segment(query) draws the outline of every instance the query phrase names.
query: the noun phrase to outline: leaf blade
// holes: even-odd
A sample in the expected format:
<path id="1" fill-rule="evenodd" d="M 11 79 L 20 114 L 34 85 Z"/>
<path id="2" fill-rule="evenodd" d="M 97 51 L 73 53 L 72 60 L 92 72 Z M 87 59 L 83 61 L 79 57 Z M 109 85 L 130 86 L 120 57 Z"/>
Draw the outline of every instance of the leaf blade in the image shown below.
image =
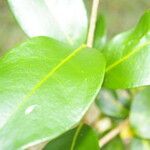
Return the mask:
<path id="1" fill-rule="evenodd" d="M 82 127 L 79 129 L 79 128 L 80 127 L 71 130 L 66 133 L 63 135 L 52 141 L 48 143 L 44 149 L 45 150 L 53 149 L 54 150 L 58 150 L 62 148 L 62 146 L 64 150 L 68 150 L 68 149 L 72 150 L 76 149 L 79 150 L 83 150 L 88 148 L 89 149 L 99 150 L 98 142 L 98 138 L 94 131 L 93 132 L 92 128 L 86 125 L 82 125 Z M 73 144 L 73 138 L 77 132 L 78 128 L 79 130 L 79 132 L 78 133 L 76 137 L 76 142 Z M 74 145 L 74 147 L 70 146 L 72 145 Z"/>
<path id="2" fill-rule="evenodd" d="M 80 51 L 72 51 L 72 48 L 49 38 L 43 37 L 38 38 L 34 38 L 11 51 L 0 60 L 0 75 L 1 73 L 0 80 L 1 85 L 0 96 L 1 101 L 0 106 L 0 112 L 1 116 L 7 116 L 4 118 L 0 117 L 1 121 L 0 144 L 1 148 L 4 149 L 8 147 L 12 149 L 23 147 L 25 148 L 39 142 L 50 140 L 62 134 L 77 124 L 93 101 L 101 86 L 104 74 L 105 66 L 105 61 L 102 55 L 97 50 L 93 49 L 84 48 Z M 44 80 L 43 84 L 37 89 L 35 93 L 30 96 L 27 100 L 22 103 L 22 97 L 25 97 L 26 93 L 30 93 L 35 85 L 51 70 L 56 67 L 58 70 L 48 80 Z M 64 59 L 71 55 L 73 57 L 66 63 L 60 63 Z M 15 115 L 9 118 L 15 109 Z M 56 66 L 60 66 L 59 70 Z M 15 107 L 19 104 L 19 108 Z M 57 64 L 64 64 L 62 66 Z M 10 140 L 6 140 L 7 137 Z"/>
<path id="3" fill-rule="evenodd" d="M 137 26 L 131 30 L 121 34 L 117 36 L 111 41 L 103 52 L 106 57 L 107 61 L 106 76 L 104 84 L 105 87 L 114 88 L 112 89 L 125 88 L 132 88 L 141 86 L 148 85 L 150 84 L 149 81 L 150 77 L 149 76 L 149 67 L 148 63 L 149 57 L 149 51 L 150 39 L 149 35 L 150 27 L 150 22 L 149 18 L 150 14 L 150 11 L 147 11 L 142 17 L 139 22 Z M 141 71 L 141 68 L 143 68 L 143 71 Z"/>
<path id="4" fill-rule="evenodd" d="M 87 15 L 86 10 L 84 4 L 82 0 L 71 1 L 67 0 L 63 1 L 47 0 L 39 0 L 35 2 L 34 0 L 25 0 L 27 1 L 21 0 L 8 0 L 8 2 L 17 20 L 23 29 L 30 37 L 37 36 L 48 36 L 56 39 L 63 42 L 68 43 L 76 47 L 85 42 L 86 38 L 88 22 L 87 19 Z M 81 19 L 82 17 L 82 21 L 81 23 Z"/>
<path id="5" fill-rule="evenodd" d="M 94 40 L 94 48 L 96 48 L 102 50 L 103 50 L 104 46 L 105 46 L 107 37 L 106 24 L 104 16 L 103 16 L 99 14 L 98 17 L 96 25 L 95 33 Z"/>

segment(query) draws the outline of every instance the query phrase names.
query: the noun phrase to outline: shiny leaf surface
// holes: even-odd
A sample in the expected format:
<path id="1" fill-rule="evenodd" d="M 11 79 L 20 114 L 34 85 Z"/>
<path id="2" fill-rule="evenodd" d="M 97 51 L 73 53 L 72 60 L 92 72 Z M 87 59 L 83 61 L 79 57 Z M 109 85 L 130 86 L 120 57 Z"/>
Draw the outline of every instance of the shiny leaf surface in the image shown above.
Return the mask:
<path id="1" fill-rule="evenodd" d="M 103 51 L 106 57 L 107 62 L 106 75 L 104 85 L 106 87 L 117 89 L 118 88 L 130 88 L 142 86 L 150 84 L 150 67 L 149 63 L 150 57 L 150 11 L 147 11 L 142 17 L 136 27 L 129 31 L 121 34 L 115 37 L 108 45 Z"/>
<path id="2" fill-rule="evenodd" d="M 17 47 L 12 50 L 0 59 L 0 149 L 8 149 L 15 150 L 19 148 L 25 148 L 31 145 L 44 141 L 51 140 L 56 137 L 67 131 L 78 123 L 94 100 L 101 86 L 103 79 L 105 67 L 105 60 L 102 54 L 97 49 L 90 49 L 83 45 L 75 50 L 66 45 L 52 39 L 44 37 L 36 37 L 38 38 L 33 38 Z"/>
<path id="3" fill-rule="evenodd" d="M 63 150 L 94 150 L 99 150 L 98 139 L 98 138 L 95 132 L 88 126 L 84 125 L 85 126 L 80 126 L 77 128 L 71 130 L 62 135 L 56 139 L 55 139 L 48 143 L 48 145 L 43 149 L 46 150 L 59 150 L 63 148 Z"/>
<path id="4" fill-rule="evenodd" d="M 82 0 L 51 0 L 8 0 L 8 1 L 15 16 L 17 20 L 25 32 L 30 36 L 48 36 L 63 42 L 78 46 L 82 43 L 85 42 L 86 38 L 88 22 L 86 9 L 84 4 Z"/>
<path id="5" fill-rule="evenodd" d="M 134 99 L 133 103 L 132 104 L 130 115 L 130 122 L 135 133 L 139 136 L 143 138 L 147 138 L 150 139 L 150 87 L 147 88 L 143 91 L 138 94 Z"/>

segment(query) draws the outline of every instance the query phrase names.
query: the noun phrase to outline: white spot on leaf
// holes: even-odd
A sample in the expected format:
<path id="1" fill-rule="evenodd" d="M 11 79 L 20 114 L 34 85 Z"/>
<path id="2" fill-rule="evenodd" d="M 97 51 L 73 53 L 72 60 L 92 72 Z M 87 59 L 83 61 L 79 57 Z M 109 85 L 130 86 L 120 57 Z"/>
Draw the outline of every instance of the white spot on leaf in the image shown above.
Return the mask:
<path id="1" fill-rule="evenodd" d="M 35 108 L 37 105 L 32 105 L 28 107 L 25 111 L 25 115 L 29 115 L 28 114 L 32 113 L 32 112 Z"/>

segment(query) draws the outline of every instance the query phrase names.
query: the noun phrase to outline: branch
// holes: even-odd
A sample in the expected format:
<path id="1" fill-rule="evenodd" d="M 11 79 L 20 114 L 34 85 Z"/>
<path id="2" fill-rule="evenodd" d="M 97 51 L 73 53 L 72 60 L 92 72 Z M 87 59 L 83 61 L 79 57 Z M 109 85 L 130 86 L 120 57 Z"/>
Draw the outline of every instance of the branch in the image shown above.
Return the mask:
<path id="1" fill-rule="evenodd" d="M 121 123 L 115 128 L 112 130 L 107 134 L 99 140 L 99 144 L 100 148 L 101 148 L 111 140 L 117 136 L 121 131 L 128 123 L 129 122 L 127 118 L 126 120 L 125 120 Z"/>
<path id="2" fill-rule="evenodd" d="M 90 20 L 89 29 L 87 40 L 87 45 L 88 47 L 92 47 L 93 46 L 94 36 L 95 29 L 97 17 L 97 15 L 99 3 L 100 0 L 93 0 L 92 9 Z"/>

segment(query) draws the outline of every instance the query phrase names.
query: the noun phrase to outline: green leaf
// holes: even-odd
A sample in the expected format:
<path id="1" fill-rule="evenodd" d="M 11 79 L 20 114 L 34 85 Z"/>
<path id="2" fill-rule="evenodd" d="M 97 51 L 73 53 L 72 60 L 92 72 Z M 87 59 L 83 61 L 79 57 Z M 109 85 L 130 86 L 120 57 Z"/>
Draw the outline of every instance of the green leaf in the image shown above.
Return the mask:
<path id="1" fill-rule="evenodd" d="M 105 114 L 112 117 L 119 118 L 125 118 L 128 114 L 128 109 L 118 100 L 118 96 L 117 95 L 114 91 L 110 90 L 102 89 L 99 94 L 97 98 L 97 101 L 96 102 L 98 106 L 99 106 L 101 111 Z"/>
<path id="2" fill-rule="evenodd" d="M 105 87 L 117 89 L 118 88 L 130 88 L 142 86 L 150 84 L 150 64 L 149 66 L 150 55 L 150 11 L 147 11 L 142 17 L 136 27 L 129 31 L 121 34 L 115 37 L 108 45 L 103 51 L 107 61 L 106 75 L 105 79 L 104 84 Z"/>
<path id="3" fill-rule="evenodd" d="M 95 132 L 89 126 L 83 125 L 85 126 L 81 125 L 77 128 L 73 129 L 69 131 L 57 138 L 48 143 L 48 145 L 43 149 L 46 150 L 62 150 L 60 149 L 67 150 L 99 150 L 98 139 L 98 138 Z"/>
<path id="4" fill-rule="evenodd" d="M 101 149 L 104 150 L 114 150 L 112 149 L 117 150 L 125 150 L 125 147 L 120 137 L 117 137 L 113 139 Z"/>
<path id="5" fill-rule="evenodd" d="M 83 0 L 62 0 L 64 1 L 58 0 L 27 0 L 8 0 L 8 1 L 13 12 L 17 20 L 25 32 L 30 36 L 48 36 L 63 42 L 68 43 L 72 45 L 79 46 L 80 44 L 85 42 L 87 33 L 88 22 L 86 9 Z"/>
<path id="6" fill-rule="evenodd" d="M 137 95 L 134 99 L 134 100 L 131 107 L 130 118 L 130 122 L 133 129 L 136 134 L 137 135 L 143 138 L 149 138 L 150 140 L 150 87 L 147 88 L 138 94 Z"/>
<path id="7" fill-rule="evenodd" d="M 100 15 L 99 15 L 97 20 L 95 32 L 94 43 L 94 48 L 96 48 L 102 50 L 104 47 L 106 43 L 106 24 L 104 16 Z"/>
<path id="8" fill-rule="evenodd" d="M 103 79 L 105 67 L 105 60 L 102 54 L 98 50 L 86 48 L 84 45 L 75 50 L 66 45 L 52 39 L 44 37 L 37 37 L 30 40 L 13 49 L 3 57 L 0 60 L 0 149 L 8 149 L 15 150 L 19 148 L 25 148 L 31 145 L 44 141 L 51 140 L 56 137 L 67 131 L 79 122 L 95 98 L 101 86 Z"/>
<path id="9" fill-rule="evenodd" d="M 148 140 L 140 139 L 134 138 L 131 143 L 131 147 L 130 150 L 150 150 L 150 141 Z"/>

